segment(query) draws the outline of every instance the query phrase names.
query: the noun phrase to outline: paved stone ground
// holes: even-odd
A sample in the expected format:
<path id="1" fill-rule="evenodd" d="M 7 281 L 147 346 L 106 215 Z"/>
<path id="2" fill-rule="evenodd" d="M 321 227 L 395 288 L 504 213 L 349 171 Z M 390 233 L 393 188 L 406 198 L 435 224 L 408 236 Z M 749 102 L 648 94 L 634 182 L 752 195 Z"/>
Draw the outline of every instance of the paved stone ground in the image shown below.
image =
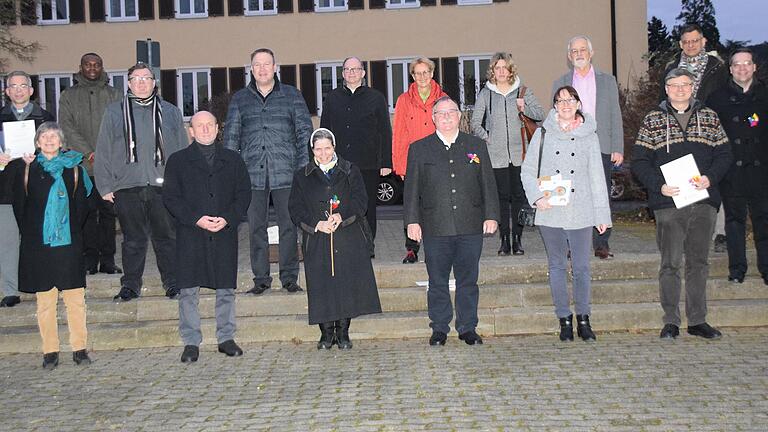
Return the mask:
<path id="1" fill-rule="evenodd" d="M 312 344 L 271 343 L 245 346 L 245 357 L 231 359 L 208 349 L 194 365 L 179 364 L 180 349 L 148 349 L 93 353 L 95 363 L 78 369 L 66 356 L 55 372 L 42 371 L 40 354 L 0 355 L 0 406 L 3 410 L 0 430 L 191 431 L 271 430 L 276 431 L 506 431 L 510 430 L 621 431 L 765 431 L 768 419 L 768 329 L 726 329 L 723 340 L 711 342 L 685 335 L 673 342 L 661 342 L 655 334 L 600 334 L 598 343 L 560 343 L 554 335 L 487 339 L 485 346 L 469 347 L 452 337 L 444 348 L 428 347 L 425 340 L 389 341 L 359 341 L 351 352 L 318 352 Z"/>

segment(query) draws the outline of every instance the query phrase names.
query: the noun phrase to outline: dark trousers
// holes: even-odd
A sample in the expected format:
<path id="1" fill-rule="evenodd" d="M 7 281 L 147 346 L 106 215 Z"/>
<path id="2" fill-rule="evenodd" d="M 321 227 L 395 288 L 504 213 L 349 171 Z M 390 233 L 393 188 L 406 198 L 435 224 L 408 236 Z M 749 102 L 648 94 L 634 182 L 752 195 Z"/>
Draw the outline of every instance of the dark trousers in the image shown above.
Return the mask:
<path id="1" fill-rule="evenodd" d="M 379 171 L 378 169 L 371 170 L 365 169 L 367 170 L 361 170 L 361 173 L 368 198 L 368 204 L 366 216 L 369 225 L 374 239 L 375 239 L 377 230 L 377 195 L 380 178 Z"/>
<path id="2" fill-rule="evenodd" d="M 114 257 L 116 250 L 116 216 L 114 205 L 110 202 L 102 199 L 101 195 L 95 186 L 95 181 L 92 176 L 91 179 L 94 185 L 92 193 L 89 199 L 89 209 L 83 229 L 84 255 L 87 268 L 94 267 L 100 264 L 114 264 Z"/>
<path id="3" fill-rule="evenodd" d="M 591 227 L 572 230 L 543 226 L 539 226 L 539 230 L 544 243 L 548 261 L 549 281 L 556 315 L 559 319 L 567 317 L 571 314 L 569 293 L 567 287 L 568 265 L 568 251 L 572 252 L 570 258 L 573 280 L 573 298 L 577 315 L 591 315 L 591 309 L 590 241 Z"/>
<path id="4" fill-rule="evenodd" d="M 288 209 L 288 202 L 291 188 L 269 190 L 252 190 L 252 199 L 247 212 L 250 232 L 250 255 L 252 271 L 254 275 L 253 281 L 257 285 L 271 285 L 272 279 L 270 272 L 268 235 L 267 231 L 270 194 L 276 212 L 279 235 L 279 278 L 283 285 L 291 282 L 295 283 L 298 278 L 299 268 L 297 238 L 296 228 L 291 219 Z"/>
<path id="5" fill-rule="evenodd" d="M 524 227 L 518 224 L 518 214 L 521 208 L 527 203 L 524 189 L 520 177 L 520 166 L 515 166 L 510 163 L 508 167 L 504 168 L 494 168 L 493 170 L 497 186 L 500 211 L 499 232 L 501 236 L 510 235 L 510 217 L 512 222 L 511 233 L 517 235 L 521 235 Z"/>
<path id="6" fill-rule="evenodd" d="M 596 250 L 599 248 L 610 249 L 608 241 L 610 237 L 612 228 L 608 227 L 603 234 L 599 234 L 596 228 L 593 228 L 593 249 Z M 611 181 L 611 174 L 613 165 L 610 154 L 601 153 L 608 194 L 610 201 Z"/>
<path id="7" fill-rule="evenodd" d="M 708 204 L 698 203 L 679 209 L 673 208 L 661 209 L 653 212 L 656 220 L 657 244 L 662 257 L 659 273 L 660 295 L 661 305 L 664 312 L 663 323 L 680 326 L 681 322 L 679 307 L 681 288 L 680 268 L 685 254 L 685 265 L 686 313 L 688 326 L 698 325 L 705 322 L 707 313 L 706 286 L 709 271 L 708 259 L 710 240 L 714 227 L 717 210 Z"/>
<path id="8" fill-rule="evenodd" d="M 764 279 L 768 277 L 768 198 L 760 197 L 751 198 L 743 197 L 729 197 L 723 196 L 723 206 L 725 214 L 725 228 L 729 262 L 729 272 L 732 277 L 743 277 L 747 271 L 746 244 L 746 218 L 749 211 L 752 223 L 754 239 L 757 255 L 757 264 L 759 272 Z"/>
<path id="9" fill-rule="evenodd" d="M 478 323 L 478 316 L 477 311 L 479 296 L 479 289 L 477 283 L 483 240 L 482 234 L 472 235 L 442 236 L 422 237 L 425 250 L 425 261 L 429 279 L 428 298 L 428 313 L 431 322 L 430 326 L 433 330 L 440 331 L 447 334 L 450 330 L 450 322 L 453 317 L 453 309 L 449 289 L 449 278 L 452 268 L 456 281 L 455 299 L 456 303 L 456 314 L 455 327 L 459 334 L 475 329 Z"/>
<path id="10" fill-rule="evenodd" d="M 175 263 L 175 247 L 176 241 L 175 228 L 171 217 L 162 201 L 162 188 L 153 186 L 146 186 L 120 190 L 115 193 L 115 207 L 123 234 L 122 251 L 122 261 L 124 273 L 121 279 L 121 285 L 139 294 L 142 286 L 148 240 L 151 239 L 163 286 L 167 291 L 176 287 Z"/>

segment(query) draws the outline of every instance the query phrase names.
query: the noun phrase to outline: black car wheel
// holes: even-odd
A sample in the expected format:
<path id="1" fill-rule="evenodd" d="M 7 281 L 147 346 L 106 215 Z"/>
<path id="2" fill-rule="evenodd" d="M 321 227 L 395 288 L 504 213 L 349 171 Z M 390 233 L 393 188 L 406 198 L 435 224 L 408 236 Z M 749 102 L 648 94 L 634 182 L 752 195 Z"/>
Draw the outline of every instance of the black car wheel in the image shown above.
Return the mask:
<path id="1" fill-rule="evenodd" d="M 397 203 L 402 194 L 401 185 L 398 181 L 390 177 L 381 177 L 380 180 L 377 191 L 377 203 L 381 205 L 389 205 Z"/>

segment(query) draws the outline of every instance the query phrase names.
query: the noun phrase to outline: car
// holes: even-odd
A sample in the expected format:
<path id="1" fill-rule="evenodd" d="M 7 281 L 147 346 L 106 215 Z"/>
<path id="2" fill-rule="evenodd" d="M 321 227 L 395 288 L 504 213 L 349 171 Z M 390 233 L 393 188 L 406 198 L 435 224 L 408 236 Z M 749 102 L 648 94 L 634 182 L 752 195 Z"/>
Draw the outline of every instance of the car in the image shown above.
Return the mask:
<path id="1" fill-rule="evenodd" d="M 377 205 L 393 205 L 402 201 L 403 185 L 403 181 L 400 176 L 393 173 L 386 176 L 381 176 L 377 191 Z"/>
<path id="2" fill-rule="evenodd" d="M 631 172 L 630 168 L 626 163 L 618 167 L 614 166 L 611 172 L 611 181 L 610 198 L 615 201 L 632 200 L 638 200 L 642 201 L 647 199 L 646 191 L 634 177 Z"/>

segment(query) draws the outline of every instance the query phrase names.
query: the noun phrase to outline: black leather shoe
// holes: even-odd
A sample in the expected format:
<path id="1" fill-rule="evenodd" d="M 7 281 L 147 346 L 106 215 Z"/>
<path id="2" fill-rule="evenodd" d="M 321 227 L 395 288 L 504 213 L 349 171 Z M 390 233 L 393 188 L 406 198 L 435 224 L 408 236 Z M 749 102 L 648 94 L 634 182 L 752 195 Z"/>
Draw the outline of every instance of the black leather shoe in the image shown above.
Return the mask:
<path id="1" fill-rule="evenodd" d="M 198 346 L 192 345 L 186 345 L 181 356 L 181 363 L 189 363 L 196 362 L 199 357 L 199 350 Z"/>
<path id="2" fill-rule="evenodd" d="M 559 318 L 560 326 L 560 330 L 559 339 L 562 341 L 574 341 L 573 328 L 573 315 L 571 314 L 567 317 Z"/>
<path id="3" fill-rule="evenodd" d="M 21 302 L 20 297 L 18 296 L 6 296 L 1 300 L 0 301 L 0 307 L 13 307 Z"/>
<path id="4" fill-rule="evenodd" d="M 123 286 L 117 295 L 112 298 L 117 301 L 119 300 L 126 302 L 139 297 L 139 294 L 135 292 L 129 288 Z"/>
<path id="5" fill-rule="evenodd" d="M 72 356 L 73 360 L 76 365 L 90 365 L 92 362 L 87 352 L 88 351 L 84 349 L 73 352 Z"/>
<path id="6" fill-rule="evenodd" d="M 265 284 L 260 284 L 258 285 L 254 285 L 254 287 L 246 292 L 246 294 L 256 295 L 260 295 L 266 291 L 270 289 L 270 286 Z"/>
<path id="7" fill-rule="evenodd" d="M 512 253 L 511 252 L 510 238 L 508 234 L 505 235 L 501 235 L 500 238 L 501 241 L 499 249 L 497 252 L 497 255 L 502 256 L 508 256 Z"/>
<path id="8" fill-rule="evenodd" d="M 728 277 L 728 281 L 731 282 L 739 283 L 743 283 L 744 279 L 744 275 L 739 276 L 737 275 L 729 275 Z"/>
<path id="9" fill-rule="evenodd" d="M 576 315 L 577 325 L 577 335 L 582 338 L 586 342 L 591 341 L 595 341 L 596 337 L 592 329 L 590 324 L 589 315 Z"/>
<path id="10" fill-rule="evenodd" d="M 59 361 L 59 352 L 51 352 L 53 353 L 44 354 L 42 367 L 47 370 L 51 370 L 55 369 L 58 365 Z"/>
<path id="11" fill-rule="evenodd" d="M 283 288 L 287 290 L 290 293 L 294 293 L 303 291 L 302 287 L 300 286 L 295 282 L 288 282 L 284 284 L 283 283 Z"/>
<path id="12" fill-rule="evenodd" d="M 727 252 L 727 245 L 726 236 L 721 234 L 717 234 L 713 242 L 714 246 L 713 249 L 715 253 L 723 253 Z"/>
<path id="13" fill-rule="evenodd" d="M 407 253 L 403 259 L 402 262 L 404 264 L 412 264 L 418 262 L 418 254 L 414 251 L 410 249 L 408 249 Z"/>
<path id="14" fill-rule="evenodd" d="M 87 266 L 86 269 L 87 274 L 92 275 L 94 275 L 98 273 L 98 266 L 96 265 L 92 266 Z"/>
<path id="15" fill-rule="evenodd" d="M 702 337 L 708 339 L 718 339 L 722 336 L 721 332 L 710 326 L 707 322 L 693 326 L 688 326 L 687 332 L 691 335 Z"/>
<path id="16" fill-rule="evenodd" d="M 483 341 L 481 337 L 477 334 L 475 330 L 471 330 L 466 332 L 459 335 L 459 339 L 464 341 L 468 345 L 482 345 Z"/>
<path id="17" fill-rule="evenodd" d="M 339 349 L 345 350 L 351 349 L 353 345 L 349 337 L 349 329 L 351 321 L 350 317 L 345 319 L 342 319 L 335 322 L 336 339 Z"/>
<path id="18" fill-rule="evenodd" d="M 319 325 L 321 332 L 321 337 L 317 344 L 317 349 L 319 350 L 323 349 L 327 350 L 331 349 L 333 345 L 337 343 L 336 339 L 335 328 L 335 322 L 328 322 L 324 323 L 320 323 Z"/>
<path id="19" fill-rule="evenodd" d="M 660 336 L 661 339 L 675 339 L 679 334 L 679 326 L 672 324 L 666 324 L 661 331 Z"/>
<path id="20" fill-rule="evenodd" d="M 230 357 L 243 356 L 243 351 L 235 342 L 235 341 L 230 339 L 222 343 L 218 344 L 218 351 L 225 354 Z"/>
<path id="21" fill-rule="evenodd" d="M 447 338 L 447 334 L 439 331 L 433 330 L 433 332 L 429 340 L 429 345 L 432 346 L 441 346 L 445 345 Z"/>
<path id="22" fill-rule="evenodd" d="M 524 255 L 525 252 L 523 248 L 521 239 L 521 235 L 517 234 L 514 234 L 512 238 L 512 251 L 513 255 Z"/>
<path id="23" fill-rule="evenodd" d="M 166 290 L 166 294 L 165 294 L 167 298 L 172 300 L 176 300 L 179 298 L 180 294 L 180 289 L 176 287 L 174 287 Z"/>
<path id="24" fill-rule="evenodd" d="M 122 269 L 114 264 L 115 263 L 102 263 L 99 268 L 99 272 L 101 273 L 110 274 L 122 274 Z M 95 273 L 90 273 L 93 274 Z"/>

